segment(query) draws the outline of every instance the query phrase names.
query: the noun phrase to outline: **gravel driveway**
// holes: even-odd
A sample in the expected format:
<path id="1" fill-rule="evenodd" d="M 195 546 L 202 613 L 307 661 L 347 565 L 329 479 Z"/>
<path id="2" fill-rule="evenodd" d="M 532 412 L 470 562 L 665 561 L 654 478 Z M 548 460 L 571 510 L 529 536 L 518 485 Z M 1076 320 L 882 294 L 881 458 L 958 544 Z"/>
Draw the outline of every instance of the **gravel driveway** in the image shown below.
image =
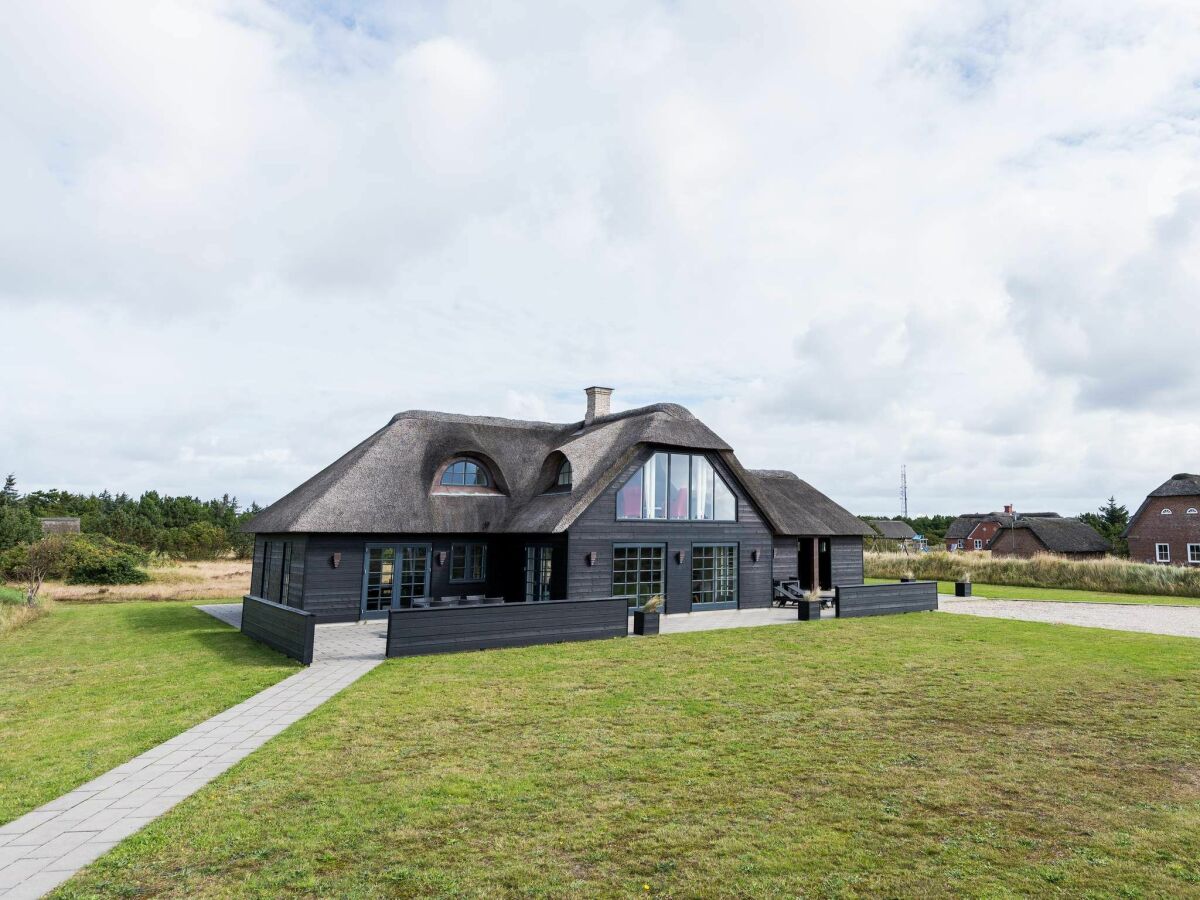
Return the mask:
<path id="1" fill-rule="evenodd" d="M 959 599 L 942 594 L 939 598 L 939 609 L 944 612 L 1082 626 L 1127 631 L 1200 638 L 1200 607 L 1176 607 L 1141 605 L 1124 605 L 1016 600 L 972 599 Z"/>

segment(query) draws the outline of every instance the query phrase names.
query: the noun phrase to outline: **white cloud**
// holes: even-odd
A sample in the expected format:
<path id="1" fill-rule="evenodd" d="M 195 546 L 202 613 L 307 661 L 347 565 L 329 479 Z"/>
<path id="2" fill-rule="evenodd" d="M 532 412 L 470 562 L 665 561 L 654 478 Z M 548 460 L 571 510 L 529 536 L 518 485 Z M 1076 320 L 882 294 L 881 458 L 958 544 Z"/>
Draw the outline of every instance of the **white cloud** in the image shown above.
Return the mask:
<path id="1" fill-rule="evenodd" d="M 1200 353 L 1195 352 L 1200 171 L 1200 13 L 1193 3 L 1143 2 L 1114 9 L 1080 0 L 1050 2 L 746 3 L 736 9 L 619 3 L 550 9 L 525 5 L 282 4 L 169 0 L 154 5 L 18 3 L 0 40 L 0 307 L 7 351 L 0 357 L 0 468 L 15 469 L 26 487 L 157 489 L 272 500 L 405 407 L 571 419 L 581 414 L 583 385 L 614 383 L 618 405 L 676 399 L 708 419 L 751 466 L 791 467 L 858 511 L 894 512 L 898 465 L 909 462 L 915 509 L 941 512 L 1008 502 L 1077 512 L 1114 493 L 1131 504 L 1168 474 L 1197 466 Z"/>

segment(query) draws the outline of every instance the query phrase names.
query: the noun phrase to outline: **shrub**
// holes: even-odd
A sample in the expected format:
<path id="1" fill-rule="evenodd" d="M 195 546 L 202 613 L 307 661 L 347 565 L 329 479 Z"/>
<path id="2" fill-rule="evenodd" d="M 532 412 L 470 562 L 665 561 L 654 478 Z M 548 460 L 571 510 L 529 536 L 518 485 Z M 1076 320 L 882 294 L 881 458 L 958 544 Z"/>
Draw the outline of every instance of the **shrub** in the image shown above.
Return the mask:
<path id="1" fill-rule="evenodd" d="M 139 568 L 149 562 L 149 554 L 137 547 L 115 541 L 104 535 L 93 534 L 63 535 L 65 546 L 46 574 L 47 579 L 65 580 L 73 584 L 134 584 L 149 581 L 149 576 Z M 7 578 L 19 578 L 29 564 L 30 544 L 22 544 L 0 554 L 0 576 Z"/>
<path id="2" fill-rule="evenodd" d="M 1113 557 L 1085 560 L 1047 554 L 1028 559 L 996 557 L 984 552 L 964 552 L 952 553 L 939 551 L 913 556 L 900 553 L 866 553 L 864 557 L 866 577 L 895 578 L 911 570 L 921 579 L 945 581 L 968 580 L 984 584 L 1071 589 L 1104 592 L 1200 598 L 1200 569 L 1135 563 Z"/>
<path id="3" fill-rule="evenodd" d="M 12 504 L 0 506 L 0 551 L 7 550 L 15 546 L 31 542 L 41 536 L 41 527 L 37 519 L 23 507 Z"/>

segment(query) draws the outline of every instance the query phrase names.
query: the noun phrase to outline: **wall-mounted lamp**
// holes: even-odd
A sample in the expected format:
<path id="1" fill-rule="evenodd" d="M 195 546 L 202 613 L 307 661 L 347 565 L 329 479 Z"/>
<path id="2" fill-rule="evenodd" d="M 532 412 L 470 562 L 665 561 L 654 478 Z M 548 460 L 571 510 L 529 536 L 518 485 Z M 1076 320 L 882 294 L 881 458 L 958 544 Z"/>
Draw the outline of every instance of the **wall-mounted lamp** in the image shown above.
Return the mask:
<path id="1" fill-rule="evenodd" d="M 585 559 L 586 565 L 590 567 L 595 565 L 597 558 L 597 554 L 594 550 L 585 554 Z"/>
<path id="2" fill-rule="evenodd" d="M 761 551 L 758 549 L 754 549 L 751 554 L 751 558 L 753 563 L 758 563 L 760 558 Z"/>
<path id="3" fill-rule="evenodd" d="M 683 564 L 685 560 L 686 556 L 686 552 L 682 550 L 678 550 L 675 555 L 677 564 Z"/>
<path id="4" fill-rule="evenodd" d="M 447 551 L 438 551 L 436 555 L 437 565 L 440 567 L 445 565 L 447 556 Z"/>
<path id="5" fill-rule="evenodd" d="M 342 555 L 341 552 L 333 552 L 330 557 L 330 564 L 332 568 L 336 569 L 340 567 Z"/>

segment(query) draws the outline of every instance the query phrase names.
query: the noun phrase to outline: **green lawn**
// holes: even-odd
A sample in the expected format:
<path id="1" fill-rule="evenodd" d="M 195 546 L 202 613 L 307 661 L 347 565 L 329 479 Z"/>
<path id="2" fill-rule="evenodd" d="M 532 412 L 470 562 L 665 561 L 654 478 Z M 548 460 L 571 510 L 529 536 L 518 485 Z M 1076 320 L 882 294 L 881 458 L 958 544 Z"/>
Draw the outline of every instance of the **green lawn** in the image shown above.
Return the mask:
<path id="1" fill-rule="evenodd" d="M 1200 641 L 960 616 L 915 614 L 389 661 L 64 886 L 56 897 L 567 896 L 1178 896 L 1200 890 Z"/>
<path id="2" fill-rule="evenodd" d="M 297 665 L 187 604 L 159 602 L 97 605 L 57 605 L 49 615 L 0 638 L 0 824 L 21 815 L 250 696 L 297 670 Z"/>
<path id="3" fill-rule="evenodd" d="M 1024 587 L 1004 585 L 973 584 L 973 595 L 977 597 L 996 599 L 1035 600 L 1066 602 L 1080 602 L 1135 605 L 1200 606 L 1200 599 L 1172 596 L 1124 594 L 1053 588 Z M 938 581 L 939 593 L 953 595 L 955 588 L 954 582 Z M 894 582 L 896 579 L 865 578 L 864 582 L 872 584 Z"/>

